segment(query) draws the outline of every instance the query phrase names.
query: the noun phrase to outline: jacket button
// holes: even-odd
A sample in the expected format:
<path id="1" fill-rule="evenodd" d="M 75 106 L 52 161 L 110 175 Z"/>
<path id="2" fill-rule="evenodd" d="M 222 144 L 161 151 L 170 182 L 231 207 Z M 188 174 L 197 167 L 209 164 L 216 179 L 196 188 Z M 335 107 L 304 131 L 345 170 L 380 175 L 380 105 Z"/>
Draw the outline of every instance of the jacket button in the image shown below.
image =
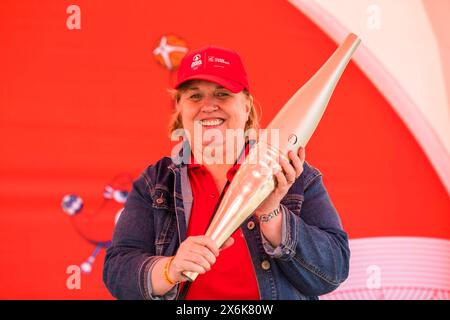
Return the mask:
<path id="1" fill-rule="evenodd" d="M 160 205 L 164 203 L 164 199 L 162 198 L 157 198 L 156 201 L 157 204 Z"/>
<path id="2" fill-rule="evenodd" d="M 266 271 L 270 269 L 270 262 L 268 260 L 264 260 L 261 264 L 262 269 Z"/>
<path id="3" fill-rule="evenodd" d="M 247 227 L 249 230 L 253 230 L 255 226 L 255 223 L 253 221 L 249 221 L 247 225 Z"/>

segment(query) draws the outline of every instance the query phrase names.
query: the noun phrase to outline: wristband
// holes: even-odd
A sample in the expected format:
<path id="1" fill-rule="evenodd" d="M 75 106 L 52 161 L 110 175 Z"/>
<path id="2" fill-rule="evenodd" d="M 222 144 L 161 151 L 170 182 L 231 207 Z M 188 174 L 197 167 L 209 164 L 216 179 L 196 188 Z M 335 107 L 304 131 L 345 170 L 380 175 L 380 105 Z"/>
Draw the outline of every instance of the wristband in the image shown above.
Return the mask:
<path id="1" fill-rule="evenodd" d="M 177 282 L 172 280 L 169 276 L 169 269 L 172 262 L 175 256 L 172 256 L 172 257 L 168 259 L 164 266 L 163 273 L 164 278 L 167 283 L 171 285 L 173 285 L 177 284 Z"/>

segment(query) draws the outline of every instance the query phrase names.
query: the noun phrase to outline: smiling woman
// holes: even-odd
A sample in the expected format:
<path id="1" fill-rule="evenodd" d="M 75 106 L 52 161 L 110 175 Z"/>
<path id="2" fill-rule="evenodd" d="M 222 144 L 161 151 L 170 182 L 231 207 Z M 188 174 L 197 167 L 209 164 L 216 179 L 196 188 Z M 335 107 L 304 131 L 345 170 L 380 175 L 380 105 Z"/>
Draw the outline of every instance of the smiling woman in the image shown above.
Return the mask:
<path id="1" fill-rule="evenodd" d="M 247 89 L 244 88 L 241 93 L 247 97 L 247 103 L 249 104 L 250 108 L 247 121 L 245 124 L 245 131 L 252 129 L 258 130 L 259 126 L 259 121 L 257 112 L 254 103 L 254 99 Z M 180 101 L 183 93 L 187 93 L 188 90 L 200 89 L 194 85 L 197 83 L 212 84 L 214 83 L 200 80 L 189 80 L 182 84 L 176 89 L 169 89 L 169 93 L 177 105 Z M 169 123 L 169 134 L 171 135 L 173 131 L 183 128 L 181 114 L 179 108 L 175 108 L 174 112 Z M 215 85 L 218 91 L 216 95 L 220 100 L 228 98 L 228 97 L 232 92 L 219 85 Z M 189 92 L 191 93 L 190 99 L 199 100 L 202 96 L 198 93 Z"/>
<path id="2" fill-rule="evenodd" d="M 249 136 L 250 129 L 257 129 L 258 123 L 256 112 L 253 102 L 253 98 L 245 88 L 237 94 L 218 84 L 203 80 L 189 80 L 181 85 L 177 90 L 172 90 L 175 104 L 175 113 L 170 127 L 172 140 L 177 140 L 179 135 L 184 136 L 188 139 L 196 160 L 203 162 L 222 164 L 222 163 L 233 164 L 243 147 L 245 138 Z"/>
<path id="3" fill-rule="evenodd" d="M 205 232 L 217 205 L 240 167 L 240 159 L 246 156 L 255 141 L 246 135 L 247 130 L 258 128 L 258 121 L 245 70 L 239 55 L 232 50 L 210 46 L 190 52 L 183 58 L 178 73 L 178 82 L 170 92 L 174 101 L 174 112 L 169 128 L 171 134 L 178 131 L 185 138 L 180 153 L 182 160 L 165 157 L 145 170 L 135 182 L 124 209 L 117 223 L 112 242 L 105 259 L 104 282 L 114 297 L 126 299 L 173 299 L 177 298 L 196 299 L 314 299 L 337 288 L 348 276 L 349 254 L 347 234 L 343 230 L 337 213 L 323 184 L 320 172 L 305 162 L 305 150 L 301 147 L 297 154 L 289 153 L 289 162 L 283 159 L 278 160 L 282 170 L 274 174 L 276 187 L 245 222 L 220 248 Z M 188 273 L 200 274 L 195 281 L 186 286 Z M 242 146 L 230 149 L 230 140 L 241 139 Z M 221 156 L 209 151 L 212 146 Z"/>

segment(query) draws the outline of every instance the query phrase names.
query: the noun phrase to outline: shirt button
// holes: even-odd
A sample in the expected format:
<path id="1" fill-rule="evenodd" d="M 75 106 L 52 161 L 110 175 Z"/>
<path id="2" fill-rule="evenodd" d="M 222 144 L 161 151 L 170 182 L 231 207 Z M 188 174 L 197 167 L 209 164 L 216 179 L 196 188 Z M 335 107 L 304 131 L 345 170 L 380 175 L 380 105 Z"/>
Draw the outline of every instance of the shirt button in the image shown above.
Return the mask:
<path id="1" fill-rule="evenodd" d="M 213 193 L 211 193 L 210 196 L 211 198 L 215 198 L 215 194 Z"/>
<path id="2" fill-rule="evenodd" d="M 255 223 L 253 221 L 249 221 L 247 225 L 247 227 L 249 230 L 253 230 L 255 226 Z"/>
<path id="3" fill-rule="evenodd" d="M 270 269 L 270 262 L 268 260 L 264 260 L 261 264 L 262 269 L 266 271 Z"/>

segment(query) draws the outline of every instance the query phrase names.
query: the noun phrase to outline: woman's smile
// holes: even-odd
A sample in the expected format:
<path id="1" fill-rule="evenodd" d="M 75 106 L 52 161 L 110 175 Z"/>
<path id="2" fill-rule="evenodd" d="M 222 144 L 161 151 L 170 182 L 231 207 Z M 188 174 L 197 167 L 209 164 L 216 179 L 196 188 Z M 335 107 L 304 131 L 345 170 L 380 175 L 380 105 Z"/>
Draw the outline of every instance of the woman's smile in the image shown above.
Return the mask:
<path id="1" fill-rule="evenodd" d="M 208 119 L 203 119 L 198 121 L 202 126 L 204 128 L 217 128 L 224 124 L 225 120 L 226 119 L 221 118 L 206 118 Z"/>

